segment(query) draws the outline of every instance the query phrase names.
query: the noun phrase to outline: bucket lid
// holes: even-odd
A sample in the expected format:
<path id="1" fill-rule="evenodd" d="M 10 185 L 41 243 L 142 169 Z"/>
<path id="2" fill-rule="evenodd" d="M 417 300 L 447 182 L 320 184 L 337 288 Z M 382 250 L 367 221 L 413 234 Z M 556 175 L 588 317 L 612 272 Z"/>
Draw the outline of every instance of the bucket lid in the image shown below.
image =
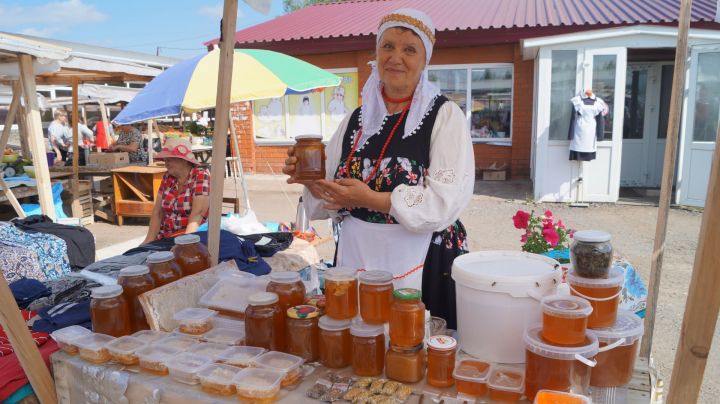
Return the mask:
<path id="1" fill-rule="evenodd" d="M 544 297 L 541 301 L 541 306 L 543 313 L 564 318 L 580 318 L 589 316 L 592 313 L 593 309 L 592 305 L 585 299 L 574 296 L 553 295 Z"/>
<path id="2" fill-rule="evenodd" d="M 351 324 L 351 320 L 344 320 L 334 319 L 326 315 L 319 318 L 319 328 L 328 331 L 340 331 L 345 330 L 350 328 Z"/>
<path id="3" fill-rule="evenodd" d="M 373 337 L 384 334 L 385 329 L 384 325 L 374 325 L 366 323 L 362 321 L 357 321 L 352 323 L 350 330 L 351 335 L 361 337 Z"/>
<path id="4" fill-rule="evenodd" d="M 611 236 L 608 232 L 597 230 L 585 230 L 581 231 L 578 231 L 573 234 L 573 240 L 581 242 L 592 242 L 594 243 L 607 242 L 611 240 Z"/>
<path id="5" fill-rule="evenodd" d="M 147 263 L 160 263 L 169 261 L 173 259 L 174 259 L 174 254 L 170 251 L 159 251 L 161 252 L 156 252 L 149 255 L 146 259 Z"/>
<path id="6" fill-rule="evenodd" d="M 509 294 L 514 297 L 543 296 L 553 291 L 560 282 L 562 277 L 562 271 L 559 263 L 551 258 L 535 254 L 515 251 L 482 251 L 469 253 L 458 257 L 454 261 L 452 267 L 452 276 L 456 283 L 476 290 Z"/>
<path id="7" fill-rule="evenodd" d="M 453 338 L 448 336 L 442 335 L 436 335 L 429 338 L 427 344 L 428 342 L 428 348 L 431 348 L 435 350 L 444 351 L 448 351 L 453 350 L 457 348 L 457 341 Z"/>
<path id="8" fill-rule="evenodd" d="M 200 242 L 200 238 L 198 235 L 194 234 L 187 234 L 176 237 L 174 241 L 176 245 L 186 245 L 190 244 L 199 243 Z"/>
<path id="9" fill-rule="evenodd" d="M 281 283 L 285 284 L 294 283 L 301 280 L 299 273 L 291 271 L 286 271 L 282 272 L 271 272 L 269 276 L 271 282 Z"/>
<path id="10" fill-rule="evenodd" d="M 541 335 L 542 327 L 540 324 L 526 329 L 523 339 L 527 350 L 536 354 L 547 358 L 563 360 L 576 360 L 579 355 L 586 359 L 591 359 L 597 355 L 599 347 L 597 336 L 589 330 L 586 335 L 586 340 L 583 345 L 570 347 L 562 346 L 555 346 L 544 341 Z"/>
<path id="11" fill-rule="evenodd" d="M 248 305 L 266 305 L 275 303 L 279 301 L 279 297 L 276 293 L 268 292 L 260 292 L 253 294 L 248 297 Z"/>
<path id="12" fill-rule="evenodd" d="M 335 267 L 327 270 L 325 274 L 325 279 L 333 281 L 351 281 L 357 278 L 357 271 L 354 269 L 346 267 Z"/>
<path id="13" fill-rule="evenodd" d="M 145 265 L 133 265 L 127 267 L 120 270 L 119 275 L 121 277 L 141 276 L 144 275 L 149 274 L 149 268 Z"/>
<path id="14" fill-rule="evenodd" d="M 488 381 L 488 385 L 491 389 L 514 393 L 522 393 L 524 389 L 524 383 L 525 375 L 522 369 L 506 366 L 493 366 L 490 371 Z"/>
<path id="15" fill-rule="evenodd" d="M 567 282 L 572 286 L 576 285 L 578 286 L 592 288 L 608 288 L 622 286 L 625 280 L 624 272 L 616 267 L 614 267 L 610 270 L 607 278 L 587 278 L 579 276 L 574 270 L 567 275 Z"/>
<path id="16" fill-rule="evenodd" d="M 408 301 L 409 300 L 417 300 L 421 299 L 422 293 L 420 290 L 411 288 L 404 288 L 393 291 L 393 297 L 398 300 Z"/>
<path id="17" fill-rule="evenodd" d="M 360 283 L 374 285 L 384 285 L 393 282 L 393 274 L 387 271 L 372 270 L 374 271 L 365 271 L 359 273 L 359 279 Z"/>
<path id="18" fill-rule="evenodd" d="M 111 298 L 119 296 L 123 293 L 123 289 L 121 285 L 109 285 L 105 286 L 102 286 L 91 289 L 91 298 Z"/>
<path id="19" fill-rule="evenodd" d="M 642 319 L 632 312 L 624 310 L 619 310 L 617 316 L 616 323 L 610 327 L 594 329 L 592 330 L 600 342 L 607 344 L 612 344 L 623 338 L 626 340 L 620 346 L 630 345 L 641 338 L 644 333 L 644 324 Z"/>
<path id="20" fill-rule="evenodd" d="M 319 317 L 320 311 L 317 307 L 310 305 L 297 305 L 299 306 L 294 306 L 287 309 L 287 316 L 292 319 L 311 319 Z"/>

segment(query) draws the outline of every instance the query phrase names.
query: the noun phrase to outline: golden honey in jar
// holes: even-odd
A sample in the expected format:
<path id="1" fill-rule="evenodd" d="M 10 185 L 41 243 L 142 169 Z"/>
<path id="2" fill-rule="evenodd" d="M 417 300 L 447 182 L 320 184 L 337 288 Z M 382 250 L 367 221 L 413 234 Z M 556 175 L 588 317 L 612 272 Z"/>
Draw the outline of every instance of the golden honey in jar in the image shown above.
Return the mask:
<path id="1" fill-rule="evenodd" d="M 294 155 L 297 159 L 294 179 L 298 181 L 308 181 L 324 179 L 326 174 L 325 169 L 325 147 L 322 141 L 322 135 L 307 134 L 305 135 L 298 135 L 295 137 L 296 143 L 294 147 Z"/>
<path id="2" fill-rule="evenodd" d="M 289 308 L 304 304 L 305 298 L 305 286 L 301 280 L 300 275 L 296 272 L 272 272 L 270 275 L 270 281 L 266 287 L 266 291 L 278 294 L 279 301 L 278 303 L 282 313 L 286 313 Z M 277 349 L 286 353 L 286 347 L 282 346 Z M 287 333 L 283 327 L 282 333 Z"/>
<path id="3" fill-rule="evenodd" d="M 620 311 L 615 324 L 611 327 L 595 329 L 592 331 L 597 337 L 601 348 L 611 345 L 615 347 L 598 353 L 596 357 L 597 365 L 592 369 L 590 385 L 594 387 L 618 387 L 628 384 L 632 378 L 639 347 L 640 340 L 644 332 L 643 320 L 632 312 Z"/>
<path id="4" fill-rule="evenodd" d="M 425 374 L 425 362 L 424 345 L 421 344 L 415 347 L 399 347 L 391 344 L 386 354 L 385 363 L 385 374 L 387 378 L 404 383 L 415 383 L 421 381 Z"/>
<path id="5" fill-rule="evenodd" d="M 393 302 L 393 277 L 392 273 L 385 271 L 367 271 L 359 273 L 359 294 L 360 314 L 364 322 L 372 324 L 381 324 L 390 321 L 390 308 Z"/>
<path id="6" fill-rule="evenodd" d="M 286 352 L 301 357 L 307 362 L 311 362 L 316 361 L 319 357 L 319 332 L 318 323 L 320 314 L 320 310 L 316 307 L 308 305 L 299 305 L 287 309 L 286 330 Z"/>
<path id="7" fill-rule="evenodd" d="M 319 354 L 320 362 L 323 366 L 336 369 L 350 366 L 352 361 L 352 338 L 350 334 L 350 320 L 335 320 L 326 315 L 319 318 Z"/>
<path id="8" fill-rule="evenodd" d="M 326 314 L 332 318 L 337 319 L 351 319 L 357 316 L 358 310 L 358 290 L 357 271 L 349 268 L 338 267 L 329 269 L 325 275 Z"/>
<path id="9" fill-rule="evenodd" d="M 123 295 L 127 302 L 130 315 L 131 329 L 132 333 L 142 330 L 147 330 L 150 328 L 148 324 L 138 296 L 150 290 L 154 289 L 154 281 L 147 266 L 141 265 L 134 265 L 122 269 L 119 274 L 118 283 L 123 287 Z"/>
<path id="10" fill-rule="evenodd" d="M 385 349 L 385 341 L 384 326 L 367 324 L 361 321 L 352 324 L 350 330 L 352 337 L 352 369 L 354 374 L 358 376 L 368 377 L 381 375 L 384 369 Z"/>
<path id="11" fill-rule="evenodd" d="M 580 344 L 585 340 L 587 327 L 588 318 L 593 309 L 590 303 L 586 300 L 582 298 L 574 296 L 564 296 L 554 295 L 545 297 L 541 301 L 541 307 L 543 314 L 543 320 L 542 337 L 548 342 L 560 345 L 573 345 Z"/>
<path id="12" fill-rule="evenodd" d="M 448 387 L 454 385 L 454 379 L 453 374 L 455 367 L 455 361 L 457 346 L 457 341 L 452 337 L 441 335 L 433 336 L 428 339 L 427 358 L 427 383 L 432 386 L 439 387 Z"/>
<path id="13" fill-rule="evenodd" d="M 251 346 L 264 348 L 270 350 L 277 350 L 281 346 L 286 346 L 284 330 L 285 315 L 280 311 L 277 294 L 268 292 L 261 292 L 248 296 L 248 305 L 245 312 L 245 319 L 246 345 Z"/>
<path id="14" fill-rule="evenodd" d="M 579 276 L 574 272 L 570 272 L 567 277 L 567 281 L 570 287 L 572 295 L 581 297 L 589 301 L 592 306 L 593 310 L 588 319 L 587 327 L 592 329 L 597 328 L 611 327 L 615 323 L 619 305 L 621 291 L 625 280 L 623 271 L 613 267 L 607 278 L 586 278 Z"/>
<path id="15" fill-rule="evenodd" d="M 195 274 L 211 267 L 211 259 L 207 247 L 200 242 L 200 236 L 193 234 L 187 234 L 176 237 L 174 241 L 175 245 L 173 246 L 172 251 L 178 264 L 181 267 L 182 277 Z"/>
<path id="16" fill-rule="evenodd" d="M 159 287 L 175 281 L 182 278 L 182 271 L 176 261 L 173 253 L 169 251 L 162 251 L 160 252 L 152 253 L 147 258 L 146 262 L 155 283 L 155 287 Z"/>
<path id="17" fill-rule="evenodd" d="M 390 341 L 396 346 L 413 347 L 423 342 L 425 334 L 425 306 L 421 300 L 421 293 L 418 289 L 404 288 L 393 292 L 393 302 L 391 306 L 389 330 Z"/>
<path id="18" fill-rule="evenodd" d="M 92 298 L 90 306 L 90 310 L 93 332 L 100 334 L 105 334 L 115 337 L 119 337 L 131 334 L 131 330 L 130 315 L 127 302 L 123 295 L 123 288 L 119 285 L 111 285 L 107 286 L 103 286 L 92 289 Z"/>

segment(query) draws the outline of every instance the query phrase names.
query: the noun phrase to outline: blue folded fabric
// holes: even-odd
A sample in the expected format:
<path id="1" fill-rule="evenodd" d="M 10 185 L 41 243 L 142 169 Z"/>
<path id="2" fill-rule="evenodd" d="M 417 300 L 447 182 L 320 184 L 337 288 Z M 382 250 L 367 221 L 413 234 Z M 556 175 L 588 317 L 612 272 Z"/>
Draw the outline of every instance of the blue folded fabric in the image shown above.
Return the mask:
<path id="1" fill-rule="evenodd" d="M 9 286 L 11 291 L 20 309 L 25 309 L 30 304 L 36 300 L 51 295 L 51 290 L 38 280 L 27 278 L 23 278 L 13 282 Z"/>
<path id="2" fill-rule="evenodd" d="M 222 262 L 234 259 L 239 269 L 242 271 L 248 272 L 258 276 L 270 273 L 271 269 L 270 267 L 257 252 L 253 243 L 249 241 L 243 241 L 235 234 L 221 229 L 220 236 L 220 241 L 219 262 Z M 207 245 L 208 239 L 207 232 L 196 232 L 200 237 L 203 244 Z"/>
<path id="3" fill-rule="evenodd" d="M 90 303 L 90 298 L 79 302 L 63 303 L 58 305 L 41 309 L 38 313 L 40 318 L 33 323 L 32 331 L 37 331 L 50 333 L 58 329 L 64 328 L 73 325 L 79 325 L 91 330 Z"/>

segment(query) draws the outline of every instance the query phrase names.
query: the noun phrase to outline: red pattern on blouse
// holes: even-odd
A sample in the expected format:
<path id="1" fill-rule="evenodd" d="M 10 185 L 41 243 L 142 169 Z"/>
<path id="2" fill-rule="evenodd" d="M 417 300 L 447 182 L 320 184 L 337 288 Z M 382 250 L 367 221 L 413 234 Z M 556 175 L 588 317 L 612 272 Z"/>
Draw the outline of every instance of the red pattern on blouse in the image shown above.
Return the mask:
<path id="1" fill-rule="evenodd" d="M 192 201 L 194 196 L 205 196 L 209 195 L 210 176 L 207 170 L 195 166 L 191 172 L 184 187 L 179 184 L 176 178 L 166 173 L 163 178 L 158 194 L 161 199 L 163 213 L 163 217 L 157 239 L 168 237 L 181 230 L 183 230 L 187 227 L 192 209 Z M 202 224 L 207 220 L 207 211 L 203 217 Z"/>

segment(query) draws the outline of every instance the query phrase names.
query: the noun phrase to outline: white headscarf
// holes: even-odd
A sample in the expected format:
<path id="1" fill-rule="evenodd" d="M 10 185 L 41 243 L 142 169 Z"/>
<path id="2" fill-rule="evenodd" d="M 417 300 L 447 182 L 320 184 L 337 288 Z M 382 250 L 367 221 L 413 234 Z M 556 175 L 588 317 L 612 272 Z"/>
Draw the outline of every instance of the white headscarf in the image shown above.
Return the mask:
<path id="1" fill-rule="evenodd" d="M 413 97 L 404 128 L 403 138 L 412 135 L 421 123 L 424 116 L 432 106 L 432 102 L 440 93 L 440 89 L 428 80 L 427 66 L 432 55 L 435 38 L 435 30 L 431 18 L 424 13 L 415 9 L 403 8 L 394 11 L 382 18 L 377 34 L 376 45 L 379 41 L 385 30 L 395 27 L 402 27 L 410 29 L 421 38 L 426 52 L 426 66 L 415 89 Z M 381 92 L 383 86 L 378 73 L 376 64 L 374 61 L 371 65 L 372 70 L 371 74 L 364 86 L 362 92 L 363 103 L 361 107 L 362 126 L 363 130 L 358 145 L 364 145 L 369 138 L 379 132 L 388 113 Z"/>

